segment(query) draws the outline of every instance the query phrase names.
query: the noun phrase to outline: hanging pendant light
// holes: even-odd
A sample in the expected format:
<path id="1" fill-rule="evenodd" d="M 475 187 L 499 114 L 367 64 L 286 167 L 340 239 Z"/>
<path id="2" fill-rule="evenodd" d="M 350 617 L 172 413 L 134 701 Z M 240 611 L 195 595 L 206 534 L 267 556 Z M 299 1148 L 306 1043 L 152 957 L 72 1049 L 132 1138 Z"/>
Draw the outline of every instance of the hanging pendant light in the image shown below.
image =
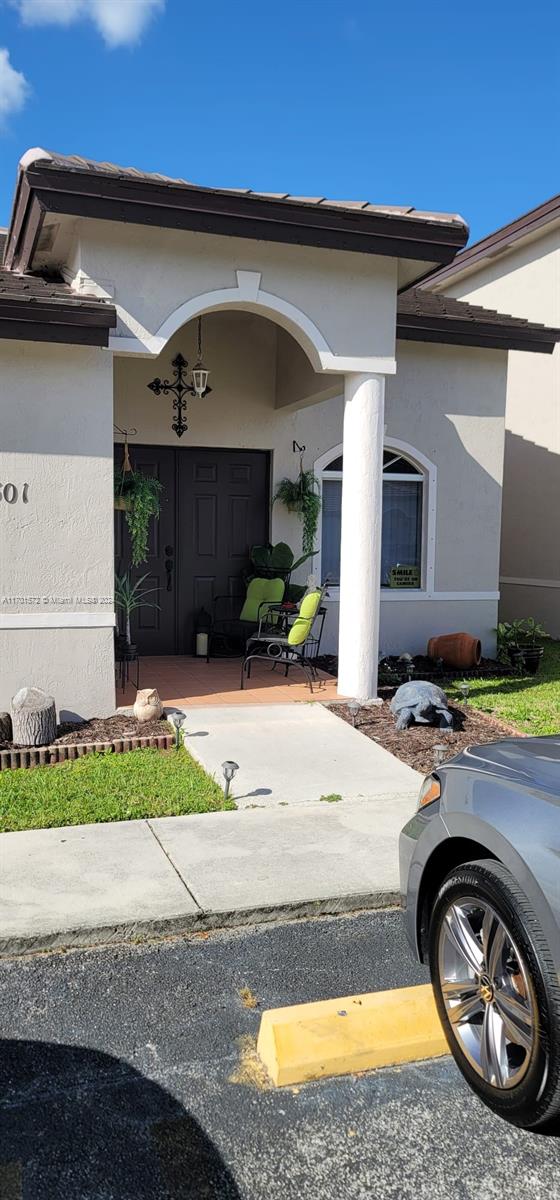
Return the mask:
<path id="1" fill-rule="evenodd" d="M 188 428 L 186 419 L 187 403 L 186 396 L 193 396 L 204 397 L 210 394 L 212 390 L 208 385 L 209 370 L 205 368 L 202 358 L 202 342 L 201 317 L 198 317 L 198 360 L 190 374 L 192 382 L 188 382 L 188 362 L 180 352 L 172 361 L 174 380 L 157 377 L 146 386 L 157 396 L 171 394 L 173 398 L 173 407 L 174 417 L 172 429 L 180 439 Z"/>
<path id="2" fill-rule="evenodd" d="M 206 392 L 208 382 L 209 370 L 205 367 L 202 357 L 202 319 L 199 315 L 198 322 L 198 340 L 197 361 L 192 370 L 192 376 L 194 392 L 201 398 Z"/>

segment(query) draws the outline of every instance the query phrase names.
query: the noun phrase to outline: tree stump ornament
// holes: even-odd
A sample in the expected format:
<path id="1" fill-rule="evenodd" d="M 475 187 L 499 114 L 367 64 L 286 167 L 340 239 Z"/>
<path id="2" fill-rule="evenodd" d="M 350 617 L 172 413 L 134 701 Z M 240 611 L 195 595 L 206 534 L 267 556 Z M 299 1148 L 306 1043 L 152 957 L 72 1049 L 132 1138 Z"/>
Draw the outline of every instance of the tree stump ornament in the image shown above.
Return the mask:
<path id="1" fill-rule="evenodd" d="M 55 740 L 57 731 L 55 700 L 40 689 L 32 687 L 24 687 L 18 691 L 12 700 L 13 741 L 15 745 L 26 746 L 38 746 L 49 745 Z"/>

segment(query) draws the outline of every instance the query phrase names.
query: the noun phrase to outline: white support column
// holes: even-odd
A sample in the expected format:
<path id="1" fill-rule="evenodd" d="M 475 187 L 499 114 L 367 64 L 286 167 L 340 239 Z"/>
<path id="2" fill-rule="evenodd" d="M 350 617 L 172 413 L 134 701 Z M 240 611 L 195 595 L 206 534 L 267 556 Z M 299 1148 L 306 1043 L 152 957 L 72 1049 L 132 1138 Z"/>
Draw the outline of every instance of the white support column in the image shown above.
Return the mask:
<path id="1" fill-rule="evenodd" d="M 384 376 L 371 374 L 347 374 L 345 378 L 345 408 L 344 413 L 339 650 L 338 691 L 343 695 L 364 701 L 376 698 L 379 640 L 383 451 L 384 435 Z"/>

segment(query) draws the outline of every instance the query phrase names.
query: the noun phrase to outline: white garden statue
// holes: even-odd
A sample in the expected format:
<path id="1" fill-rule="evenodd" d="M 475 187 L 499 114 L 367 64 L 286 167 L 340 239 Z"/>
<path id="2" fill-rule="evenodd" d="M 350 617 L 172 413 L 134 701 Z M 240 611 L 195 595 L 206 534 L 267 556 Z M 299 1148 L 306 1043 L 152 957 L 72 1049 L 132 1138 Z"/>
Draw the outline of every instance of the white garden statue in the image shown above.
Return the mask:
<path id="1" fill-rule="evenodd" d="M 156 689 L 145 688 L 138 691 L 133 709 L 133 714 L 139 723 L 146 723 L 152 721 L 159 720 L 163 714 L 163 707 L 158 693 Z"/>

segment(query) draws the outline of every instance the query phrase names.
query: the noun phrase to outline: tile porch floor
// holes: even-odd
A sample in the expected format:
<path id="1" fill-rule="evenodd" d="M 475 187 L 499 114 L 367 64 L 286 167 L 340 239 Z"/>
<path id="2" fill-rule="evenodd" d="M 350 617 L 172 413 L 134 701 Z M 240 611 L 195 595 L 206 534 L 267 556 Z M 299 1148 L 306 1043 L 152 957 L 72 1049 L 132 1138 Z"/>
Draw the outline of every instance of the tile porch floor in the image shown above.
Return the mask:
<path id="1" fill-rule="evenodd" d="M 296 667 L 291 669 L 287 680 L 280 668 L 274 671 L 265 662 L 254 662 L 250 679 L 246 681 L 244 690 L 240 689 L 241 659 L 212 658 L 208 664 L 205 659 L 188 656 L 143 657 L 140 662 L 140 688 L 156 687 L 164 705 L 269 705 L 316 701 L 323 702 L 337 700 L 336 679 L 321 672 L 311 694 L 303 672 Z M 117 706 L 133 704 L 135 697 L 135 687 L 129 682 L 124 692 L 117 686 L 116 698 Z M 134 665 L 131 670 L 131 679 L 135 679 L 136 673 Z"/>

